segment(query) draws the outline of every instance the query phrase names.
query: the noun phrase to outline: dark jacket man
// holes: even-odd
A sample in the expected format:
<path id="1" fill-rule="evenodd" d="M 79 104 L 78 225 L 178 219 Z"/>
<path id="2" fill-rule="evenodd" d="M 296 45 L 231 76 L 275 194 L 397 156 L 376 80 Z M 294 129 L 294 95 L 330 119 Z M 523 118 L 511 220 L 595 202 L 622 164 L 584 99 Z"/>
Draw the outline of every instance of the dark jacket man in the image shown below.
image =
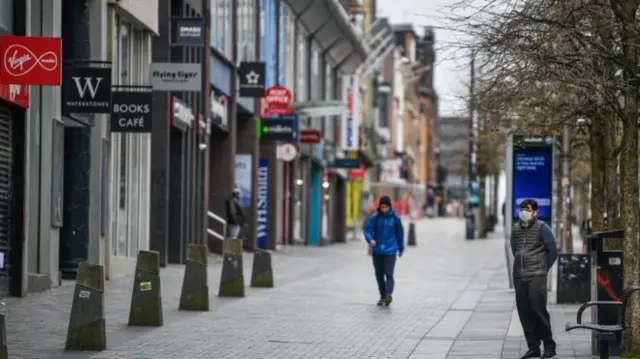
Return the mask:
<path id="1" fill-rule="evenodd" d="M 548 225 L 537 217 L 538 203 L 534 200 L 528 199 L 521 202 L 519 209 L 519 221 L 513 227 L 510 244 L 514 256 L 513 273 L 517 309 L 529 349 L 521 359 L 536 358 L 556 358 L 556 344 L 552 336 L 550 317 L 546 307 L 547 303 L 547 278 L 548 272 L 557 258 L 557 248 L 554 236 Z M 544 346 L 544 354 L 540 350 L 540 341 Z"/>
<path id="2" fill-rule="evenodd" d="M 245 221 L 245 217 L 242 208 L 239 203 L 240 190 L 235 188 L 231 196 L 226 202 L 226 213 L 229 235 L 230 238 L 234 239 L 238 238 L 241 228 Z"/>

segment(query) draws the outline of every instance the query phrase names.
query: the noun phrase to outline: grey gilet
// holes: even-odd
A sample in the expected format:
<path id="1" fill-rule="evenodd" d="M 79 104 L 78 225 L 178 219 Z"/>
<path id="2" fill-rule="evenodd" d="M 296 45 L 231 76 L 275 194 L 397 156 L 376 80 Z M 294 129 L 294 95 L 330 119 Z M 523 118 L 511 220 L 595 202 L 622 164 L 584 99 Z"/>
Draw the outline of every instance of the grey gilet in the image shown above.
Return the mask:
<path id="1" fill-rule="evenodd" d="M 513 273 L 513 277 L 546 276 L 548 272 L 548 252 L 541 240 L 541 231 L 545 223 L 535 218 L 529 226 L 523 227 L 520 223 L 516 223 L 513 228 L 512 235 L 512 239 L 515 251 L 514 256 Z"/>

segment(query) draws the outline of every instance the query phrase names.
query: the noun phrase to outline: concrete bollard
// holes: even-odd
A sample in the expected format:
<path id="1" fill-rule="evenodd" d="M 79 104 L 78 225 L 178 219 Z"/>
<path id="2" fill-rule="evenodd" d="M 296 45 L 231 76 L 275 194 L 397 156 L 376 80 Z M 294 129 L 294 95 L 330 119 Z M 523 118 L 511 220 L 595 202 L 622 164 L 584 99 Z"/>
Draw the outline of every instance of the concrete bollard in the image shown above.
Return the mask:
<path id="1" fill-rule="evenodd" d="M 251 287 L 255 287 L 270 288 L 274 287 L 273 271 L 272 266 L 272 258 L 271 253 L 265 250 L 261 249 L 255 249 L 252 270 Z"/>
<path id="2" fill-rule="evenodd" d="M 163 326 L 163 319 L 161 291 L 159 253 L 155 251 L 150 251 L 140 250 L 138 254 L 136 265 L 136 271 L 134 280 L 130 310 L 129 321 L 129 326 Z"/>
<path id="3" fill-rule="evenodd" d="M 244 297 L 245 295 L 243 267 L 243 240 L 235 239 L 226 239 L 224 245 L 223 265 L 218 295 L 222 297 Z"/>
<path id="4" fill-rule="evenodd" d="M 7 359 L 9 358 L 8 353 L 6 330 L 5 315 L 0 315 L 0 359 Z"/>
<path id="5" fill-rule="evenodd" d="M 406 243 L 410 246 L 416 246 L 416 238 L 415 227 L 415 223 L 411 222 L 409 225 L 408 238 L 408 243 Z"/>
<path id="6" fill-rule="evenodd" d="M 104 270 L 103 266 L 83 263 L 78 265 L 76 282 L 67 335 L 65 349 L 70 350 L 92 350 L 97 351 L 106 349 L 106 336 L 104 306 Z"/>
<path id="7" fill-rule="evenodd" d="M 203 245 L 189 245 L 189 249 L 183 281 L 182 290 L 179 307 L 180 310 L 209 311 L 209 293 L 207 277 L 207 269 L 208 265 L 207 256 L 207 247 Z"/>

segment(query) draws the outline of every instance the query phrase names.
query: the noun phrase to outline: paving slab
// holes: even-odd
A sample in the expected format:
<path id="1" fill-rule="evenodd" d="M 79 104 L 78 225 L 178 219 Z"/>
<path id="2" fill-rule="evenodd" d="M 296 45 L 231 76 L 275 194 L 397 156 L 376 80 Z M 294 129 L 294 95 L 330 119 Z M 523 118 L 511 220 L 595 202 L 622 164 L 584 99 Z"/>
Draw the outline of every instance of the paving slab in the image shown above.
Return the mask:
<path id="1" fill-rule="evenodd" d="M 370 257 L 366 253 L 365 243 L 357 241 L 317 248 L 287 245 L 272 255 L 275 288 L 246 288 L 245 298 L 221 298 L 217 296 L 221 267 L 220 260 L 211 264 L 208 275 L 211 311 L 205 312 L 177 311 L 184 266 L 170 266 L 161 270 L 164 326 L 156 328 L 127 327 L 132 278 L 107 281 L 105 288 L 105 314 L 107 326 L 107 350 L 100 352 L 63 352 L 73 289 L 73 282 L 64 283 L 62 287 L 20 299 L 10 297 L 0 309 L 6 315 L 10 358 L 25 359 L 91 358 L 98 359 L 186 358 L 315 359 L 396 359 L 517 358 L 523 351 L 523 339 L 514 313 L 513 292 L 509 290 L 504 261 L 504 239 L 499 233 L 488 239 L 468 241 L 464 237 L 464 221 L 459 219 L 430 219 L 417 222 L 416 229 L 419 246 L 407 248 L 405 255 L 397 261 L 394 300 L 390 307 L 376 307 L 377 291 Z M 588 333 L 561 334 L 557 326 L 574 317 L 575 307 L 554 307 L 551 311 L 560 349 L 571 358 L 588 359 Z M 245 253 L 245 276 L 250 277 L 252 256 Z"/>

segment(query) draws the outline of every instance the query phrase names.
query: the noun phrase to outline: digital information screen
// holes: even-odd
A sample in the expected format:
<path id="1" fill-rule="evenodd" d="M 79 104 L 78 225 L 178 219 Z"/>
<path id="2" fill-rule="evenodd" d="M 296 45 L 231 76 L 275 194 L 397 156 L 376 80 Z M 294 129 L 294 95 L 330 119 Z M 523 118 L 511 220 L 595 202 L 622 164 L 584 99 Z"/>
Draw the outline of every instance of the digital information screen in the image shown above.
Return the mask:
<path id="1" fill-rule="evenodd" d="M 535 150 L 530 150 L 514 151 L 513 176 L 513 210 L 514 218 L 517 218 L 519 214 L 519 206 L 520 202 L 526 199 L 533 199 L 537 201 L 538 205 L 538 218 L 550 220 L 552 213 L 552 184 L 553 179 L 552 156 L 551 148 L 542 148 Z"/>

